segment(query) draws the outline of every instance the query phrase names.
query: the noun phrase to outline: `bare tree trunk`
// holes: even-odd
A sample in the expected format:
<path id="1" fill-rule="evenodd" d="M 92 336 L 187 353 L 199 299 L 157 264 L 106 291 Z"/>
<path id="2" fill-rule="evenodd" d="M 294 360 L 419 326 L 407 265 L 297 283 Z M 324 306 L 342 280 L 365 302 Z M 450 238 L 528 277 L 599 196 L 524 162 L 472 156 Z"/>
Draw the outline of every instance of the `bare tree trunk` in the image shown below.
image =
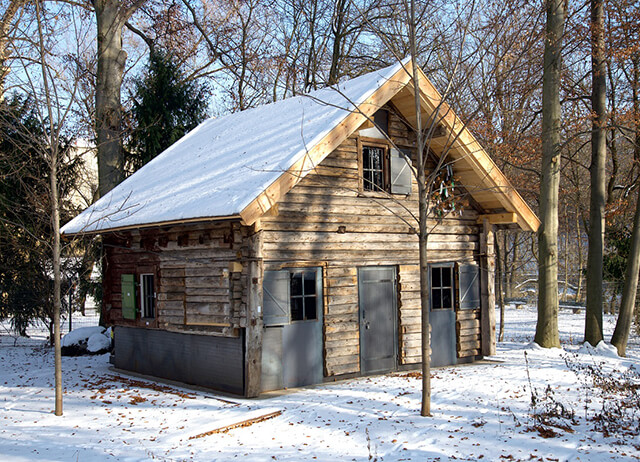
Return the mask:
<path id="1" fill-rule="evenodd" d="M 503 268 L 502 275 L 503 273 L 505 288 L 504 286 L 505 293 L 505 297 L 509 299 L 513 298 L 513 265 L 509 266 L 509 256 L 510 252 L 508 250 L 508 233 L 506 230 L 502 232 L 503 236 L 502 240 L 503 244 L 503 258 L 502 256 L 503 264 Z M 515 255 L 515 246 L 513 250 Z"/>
<path id="2" fill-rule="evenodd" d="M 618 317 L 615 329 L 610 342 L 616 347 L 620 356 L 626 356 L 626 350 L 636 298 L 640 268 L 640 188 L 638 188 L 638 193 L 631 240 L 630 252 L 625 273 L 625 279 L 621 303 Z"/>
<path id="3" fill-rule="evenodd" d="M 60 230 L 59 203 L 58 191 L 57 168 L 58 159 L 57 150 L 57 146 L 51 148 L 52 152 L 50 179 L 51 185 L 51 199 L 53 234 L 53 261 L 54 283 L 54 338 L 55 360 L 55 416 L 61 416 L 63 411 L 61 357 L 61 340 L 60 327 L 61 299 L 61 253 Z"/>
<path id="4" fill-rule="evenodd" d="M 565 301 L 567 300 L 567 295 L 569 280 L 569 265 L 570 267 L 569 258 L 569 222 L 568 213 L 565 206 L 565 222 L 566 224 L 564 234 L 564 280 L 562 300 Z"/>
<path id="5" fill-rule="evenodd" d="M 99 178 L 99 192 L 101 197 L 122 181 L 124 177 L 124 165 L 122 149 L 122 122 L 121 89 L 127 56 L 123 48 L 122 37 L 123 28 L 131 14 L 144 2 L 140 0 L 131 2 L 128 8 L 123 6 L 121 1 L 114 0 L 93 0 L 97 24 L 97 47 L 96 104 L 96 126 Z"/>
<path id="6" fill-rule="evenodd" d="M 594 118 L 592 124 L 592 159 L 590 169 L 591 181 L 589 239 L 587 270 L 587 294 L 585 332 L 584 341 L 596 346 L 603 338 L 602 322 L 603 302 L 603 261 L 604 247 L 606 184 L 606 68 L 604 40 L 604 11 L 603 0 L 591 0 L 592 68 L 592 109 Z"/>
<path id="7" fill-rule="evenodd" d="M 426 180 L 424 150 L 425 145 L 422 128 L 419 76 L 417 61 L 415 11 L 415 0 L 410 1 L 410 13 L 409 36 L 411 49 L 412 67 L 412 80 L 414 88 L 414 98 L 416 118 L 417 172 L 419 211 L 419 253 L 420 275 L 421 321 L 422 384 L 422 393 L 421 416 L 430 416 L 431 402 L 430 363 L 430 356 L 431 352 L 430 343 L 429 298 L 428 261 L 427 245 L 428 239 L 427 221 L 428 209 L 428 194 Z"/>
<path id="8" fill-rule="evenodd" d="M 54 294 L 53 333 L 54 353 L 55 409 L 55 416 L 61 416 L 63 411 L 60 328 L 61 300 L 61 245 L 58 179 L 59 143 L 59 127 L 56 128 L 49 86 L 49 75 L 47 69 L 44 36 L 41 19 L 41 2 L 35 2 L 39 42 L 40 62 L 45 93 L 46 105 L 50 127 L 49 140 L 47 140 L 49 152 L 50 181 L 51 219 L 53 237 L 52 256 L 54 283 Z"/>
<path id="9" fill-rule="evenodd" d="M 638 282 L 640 267 L 640 187 L 638 187 L 636 207 L 632 231 L 629 257 L 628 257 L 621 303 L 615 329 L 610 342 L 616 347 L 620 356 L 626 356 L 626 349 L 636 302 Z M 640 67 L 635 60 L 632 74 L 634 125 L 635 123 L 635 141 L 634 156 L 636 160 L 640 158 L 640 102 L 638 96 L 638 86 L 640 82 Z"/>
<path id="10" fill-rule="evenodd" d="M 575 300 L 577 302 L 581 300 L 582 292 L 582 282 L 583 278 L 582 271 L 582 257 L 583 259 L 582 250 L 582 236 L 580 222 L 580 217 L 579 213 L 576 213 L 576 232 L 577 240 L 578 262 L 577 261 L 578 276 L 577 287 Z"/>
<path id="11" fill-rule="evenodd" d="M 542 134 L 542 170 L 540 204 L 541 225 L 538 232 L 539 260 L 538 316 L 534 341 L 544 348 L 559 347 L 558 319 L 558 283 L 557 279 L 558 259 L 557 235 L 558 229 L 558 197 L 560 173 L 560 130 L 561 108 L 559 98 L 562 44 L 565 10 L 565 0 L 546 0 L 547 19 L 545 41 L 543 81 Z"/>
<path id="12" fill-rule="evenodd" d="M 333 38 L 330 73 L 329 74 L 328 85 L 333 85 L 338 82 L 340 68 L 340 64 L 342 56 L 344 35 L 344 24 L 348 2 L 345 0 L 336 0 L 334 15 L 332 22 L 332 30 Z"/>
<path id="13" fill-rule="evenodd" d="M 497 263 L 496 267 L 497 269 L 498 295 L 498 299 L 500 311 L 500 315 L 499 332 L 498 341 L 504 341 L 504 328 L 505 306 L 504 296 L 503 273 L 503 266 L 501 262 L 504 252 L 502 252 L 500 243 L 497 234 L 495 236 L 495 243 Z M 507 232 L 503 231 L 503 235 Z"/>

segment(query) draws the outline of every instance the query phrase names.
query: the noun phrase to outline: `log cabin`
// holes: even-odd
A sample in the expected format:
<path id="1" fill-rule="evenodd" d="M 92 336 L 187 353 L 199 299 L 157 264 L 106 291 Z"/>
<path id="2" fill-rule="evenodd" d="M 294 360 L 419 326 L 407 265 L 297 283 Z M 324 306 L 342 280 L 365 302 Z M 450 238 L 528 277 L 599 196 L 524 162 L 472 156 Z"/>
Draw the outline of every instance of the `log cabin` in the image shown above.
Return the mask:
<path id="1" fill-rule="evenodd" d="M 421 316 L 418 244 L 418 189 L 415 173 L 416 129 L 415 93 L 407 61 L 330 87 L 219 118 L 208 119 L 62 228 L 65 237 L 101 234 L 104 249 L 102 310 L 107 323 L 114 326 L 114 364 L 118 368 L 253 398 L 261 392 L 419 367 L 421 360 Z M 419 90 L 423 129 L 429 133 L 427 154 L 434 193 L 429 202 L 428 274 L 432 365 L 441 366 L 473 361 L 495 352 L 494 233 L 497 226 L 532 232 L 540 226 L 537 217 L 423 73 L 419 71 Z"/>

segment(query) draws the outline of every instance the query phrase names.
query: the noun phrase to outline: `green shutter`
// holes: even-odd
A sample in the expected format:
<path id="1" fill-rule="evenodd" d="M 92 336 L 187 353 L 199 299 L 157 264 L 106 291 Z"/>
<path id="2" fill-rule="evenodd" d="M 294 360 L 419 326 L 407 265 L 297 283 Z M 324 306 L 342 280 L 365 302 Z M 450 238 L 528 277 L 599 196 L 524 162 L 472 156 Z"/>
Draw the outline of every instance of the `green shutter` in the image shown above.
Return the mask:
<path id="1" fill-rule="evenodd" d="M 122 314 L 125 319 L 136 319 L 136 307 L 135 284 L 134 274 L 122 274 L 121 277 L 122 310 Z"/>

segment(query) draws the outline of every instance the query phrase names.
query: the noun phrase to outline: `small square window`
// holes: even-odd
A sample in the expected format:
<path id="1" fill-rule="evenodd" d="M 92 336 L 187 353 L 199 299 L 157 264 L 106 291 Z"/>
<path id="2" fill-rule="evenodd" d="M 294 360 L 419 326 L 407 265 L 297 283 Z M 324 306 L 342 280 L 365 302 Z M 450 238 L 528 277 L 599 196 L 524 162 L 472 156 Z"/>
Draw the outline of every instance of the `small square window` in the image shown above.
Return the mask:
<path id="1" fill-rule="evenodd" d="M 317 271 L 305 271 L 303 272 L 292 272 L 290 276 L 290 311 L 291 321 L 298 321 L 313 320 L 317 319 L 317 308 L 318 300 L 316 287 L 317 281 Z"/>
<path id="2" fill-rule="evenodd" d="M 431 306 L 433 310 L 452 310 L 454 307 L 453 266 L 432 266 L 430 272 L 431 276 L 430 278 L 431 288 L 430 292 L 431 298 Z"/>

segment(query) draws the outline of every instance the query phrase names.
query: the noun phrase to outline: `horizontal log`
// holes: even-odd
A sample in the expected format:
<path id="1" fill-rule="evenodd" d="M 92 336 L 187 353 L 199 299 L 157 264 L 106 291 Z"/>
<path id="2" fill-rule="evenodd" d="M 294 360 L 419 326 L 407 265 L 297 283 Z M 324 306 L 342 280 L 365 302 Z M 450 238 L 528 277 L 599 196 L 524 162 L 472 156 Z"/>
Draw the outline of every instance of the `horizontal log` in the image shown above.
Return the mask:
<path id="1" fill-rule="evenodd" d="M 457 349 L 460 351 L 464 351 L 478 349 L 481 347 L 481 343 L 479 339 L 475 340 L 468 341 L 458 343 Z"/>
<path id="2" fill-rule="evenodd" d="M 456 313 L 456 319 L 462 321 L 462 320 L 475 319 L 480 319 L 480 310 L 478 309 L 475 309 L 471 310 L 458 310 Z"/>
<path id="3" fill-rule="evenodd" d="M 327 335 L 332 333 L 349 331 L 353 332 L 359 330 L 359 324 L 356 322 L 349 322 L 347 323 L 337 323 L 325 326 L 325 332 Z"/>
<path id="4" fill-rule="evenodd" d="M 331 331 L 327 332 L 325 329 L 325 342 L 329 342 L 348 339 L 357 339 L 359 342 L 359 329 L 348 329 L 350 330 L 338 331 Z"/>
<path id="5" fill-rule="evenodd" d="M 356 373 L 360 371 L 359 362 L 358 363 L 334 364 L 327 366 L 326 370 L 327 372 L 327 376 L 335 376 L 352 373 Z"/>
<path id="6" fill-rule="evenodd" d="M 475 329 L 480 328 L 480 320 L 475 319 L 471 319 L 469 320 L 464 320 L 456 321 L 456 327 L 457 331 L 459 331 L 467 329 Z"/>
<path id="7" fill-rule="evenodd" d="M 353 346 L 359 346 L 359 340 L 356 336 L 351 338 L 349 338 L 334 340 L 328 340 L 324 342 L 325 348 L 339 348 Z"/>
<path id="8" fill-rule="evenodd" d="M 327 369 L 337 366 L 347 364 L 355 364 L 359 363 L 359 355 L 350 355 L 332 356 L 326 358 Z"/>
<path id="9" fill-rule="evenodd" d="M 327 307 L 327 315 L 340 315 L 350 313 L 358 313 L 358 303 L 349 303 L 347 304 L 329 304 Z"/>
<path id="10" fill-rule="evenodd" d="M 230 301 L 228 290 L 226 294 L 216 295 L 186 295 L 186 301 L 189 305 L 189 303 L 204 303 L 208 304 L 227 303 Z M 236 297 L 241 299 L 241 296 Z"/>
<path id="11" fill-rule="evenodd" d="M 280 230 L 276 231 L 271 231 L 267 230 L 263 231 L 263 239 L 265 244 L 291 246 L 305 244 L 323 245 L 335 243 L 371 243 L 388 242 L 390 238 L 386 235 L 390 231 L 380 232 L 372 231 L 361 226 L 355 227 L 351 230 L 347 229 L 343 234 L 338 232 L 335 224 L 330 232 L 317 232 L 284 231 Z M 471 235 L 463 234 L 455 235 L 435 234 L 429 237 L 428 243 L 445 243 L 478 242 L 479 238 L 478 235 Z M 403 225 L 403 234 L 398 238 L 400 242 L 394 242 L 393 245 L 401 243 L 410 243 L 417 246 L 418 239 L 416 234 L 406 235 L 407 227 Z"/>
<path id="12" fill-rule="evenodd" d="M 331 285 L 327 287 L 327 294 L 333 297 L 340 296 L 349 296 L 358 297 L 358 292 L 357 279 L 355 284 L 346 285 L 342 286 L 335 286 Z"/>
<path id="13" fill-rule="evenodd" d="M 187 300 L 186 306 L 187 316 L 195 315 L 216 315 L 225 316 L 229 314 L 230 310 L 230 306 L 228 299 L 221 298 L 221 300 L 217 302 L 200 303 L 196 302 L 188 302 Z"/>
<path id="14" fill-rule="evenodd" d="M 157 300 L 157 305 L 159 310 L 184 310 L 184 305 L 182 300 L 172 301 Z"/>
<path id="15" fill-rule="evenodd" d="M 469 350 L 457 351 L 457 357 L 460 358 L 476 356 L 478 356 L 481 354 L 479 349 L 473 349 Z"/>
<path id="16" fill-rule="evenodd" d="M 346 266 L 331 266 L 327 267 L 327 277 L 331 279 L 332 278 L 347 278 L 357 276 L 357 268 L 353 264 Z"/>
<path id="17" fill-rule="evenodd" d="M 459 338 L 474 337 L 480 337 L 481 333 L 481 329 L 479 328 L 471 328 L 473 329 L 469 329 L 457 330 L 457 335 Z"/>
<path id="18" fill-rule="evenodd" d="M 224 296 L 229 296 L 230 292 L 229 287 L 217 288 L 219 287 L 192 287 L 188 286 L 184 289 L 184 293 L 188 296 L 207 296 L 211 295 Z"/>
<path id="19" fill-rule="evenodd" d="M 329 314 L 325 316 L 325 321 L 326 325 L 330 325 L 335 323 L 339 323 L 358 322 L 358 312 L 349 312 L 351 313 L 346 313 L 335 315 L 337 314 Z"/>
<path id="20" fill-rule="evenodd" d="M 190 326 L 199 326 L 220 327 L 231 327 L 232 325 L 231 323 L 225 322 L 213 322 L 197 321 L 193 321 L 188 319 L 185 325 Z"/>
<path id="21" fill-rule="evenodd" d="M 184 318 L 184 310 L 182 309 L 159 309 L 158 312 L 158 319 L 161 321 L 174 317 L 175 318 Z"/>
<path id="22" fill-rule="evenodd" d="M 404 338 L 403 336 L 402 343 L 403 348 L 407 349 L 416 348 L 421 348 L 422 344 L 421 338 L 419 336 L 416 338 Z"/>
<path id="23" fill-rule="evenodd" d="M 335 347 L 325 347 L 325 352 L 327 361 L 331 361 L 331 358 L 342 356 L 347 356 L 351 355 L 355 357 L 354 361 L 357 361 L 360 353 L 359 345 L 346 345 Z"/>
<path id="24" fill-rule="evenodd" d="M 325 278 L 325 282 L 328 289 L 334 290 L 338 288 L 349 287 L 357 285 L 357 276 L 353 276 L 341 277 L 338 278 L 334 277 L 329 277 Z"/>
<path id="25" fill-rule="evenodd" d="M 420 322 L 410 324 L 406 323 L 402 323 L 401 330 L 401 331 L 403 338 L 412 334 L 419 335 L 421 335 L 421 331 L 422 331 Z"/>

